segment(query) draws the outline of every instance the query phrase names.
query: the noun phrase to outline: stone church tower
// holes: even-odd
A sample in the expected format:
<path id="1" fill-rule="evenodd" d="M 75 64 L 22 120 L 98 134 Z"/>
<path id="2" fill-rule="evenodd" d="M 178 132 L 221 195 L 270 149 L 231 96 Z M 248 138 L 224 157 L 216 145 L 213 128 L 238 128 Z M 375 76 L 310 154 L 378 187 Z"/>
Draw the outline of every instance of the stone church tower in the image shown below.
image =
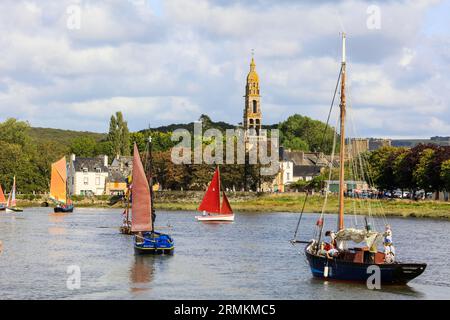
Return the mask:
<path id="1" fill-rule="evenodd" d="M 254 58 L 252 57 L 250 68 L 247 78 L 245 101 L 244 115 L 243 124 L 245 132 L 250 136 L 260 136 L 261 132 L 262 119 L 260 101 L 260 97 L 259 78 L 256 72 Z"/>

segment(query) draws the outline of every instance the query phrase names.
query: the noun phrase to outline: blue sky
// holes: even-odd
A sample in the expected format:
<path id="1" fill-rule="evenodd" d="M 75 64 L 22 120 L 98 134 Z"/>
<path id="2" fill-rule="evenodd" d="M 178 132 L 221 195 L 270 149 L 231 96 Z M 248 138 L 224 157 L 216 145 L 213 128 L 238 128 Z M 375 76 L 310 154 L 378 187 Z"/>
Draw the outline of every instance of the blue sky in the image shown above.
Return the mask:
<path id="1" fill-rule="evenodd" d="M 167 124 L 194 121 L 204 112 L 214 119 L 236 124 L 242 121 L 243 98 L 245 81 L 253 48 L 261 85 L 263 122 L 270 124 L 279 122 L 295 112 L 325 121 L 334 88 L 340 60 L 340 33 L 343 28 L 348 35 L 348 84 L 350 135 L 401 138 L 450 135 L 450 1 L 422 0 L 357 1 L 353 0 L 338 1 L 198 0 L 78 0 L 64 1 L 3 0 L 0 4 L 0 120 L 11 117 L 27 120 L 35 126 L 106 132 L 110 114 L 119 110 L 123 112 L 132 130 Z M 380 10 L 380 28 L 367 28 L 368 8 L 374 5 Z M 80 28 L 68 28 L 69 11 L 75 4 L 80 10 Z"/>

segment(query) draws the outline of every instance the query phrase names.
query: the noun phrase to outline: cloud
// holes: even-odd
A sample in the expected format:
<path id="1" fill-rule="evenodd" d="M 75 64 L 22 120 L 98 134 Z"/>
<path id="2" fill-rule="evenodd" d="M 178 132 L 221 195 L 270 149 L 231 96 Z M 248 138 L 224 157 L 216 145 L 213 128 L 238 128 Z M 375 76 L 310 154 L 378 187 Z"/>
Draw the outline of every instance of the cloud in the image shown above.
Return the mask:
<path id="1" fill-rule="evenodd" d="M 444 1 L 379 1 L 380 29 L 367 29 L 367 9 L 371 1 L 284 1 L 160 0 L 68 0 L 61 1 L 5 0 L 0 3 L 0 57 L 0 113 L 2 118 L 11 116 L 30 121 L 34 125 L 106 132 L 109 115 L 119 109 L 123 111 L 132 130 L 172 123 L 196 120 L 204 112 L 213 118 L 236 124 L 242 121 L 243 97 L 251 50 L 255 48 L 257 69 L 261 82 L 263 121 L 270 124 L 283 120 L 297 112 L 325 121 L 335 86 L 340 65 L 340 30 L 348 33 L 348 72 L 349 104 L 361 136 L 388 136 L 427 137 L 431 135 L 448 135 L 450 120 L 450 61 L 448 21 L 442 13 L 447 7 Z M 81 16 L 80 29 L 67 29 L 68 9 L 69 5 L 79 5 Z"/>

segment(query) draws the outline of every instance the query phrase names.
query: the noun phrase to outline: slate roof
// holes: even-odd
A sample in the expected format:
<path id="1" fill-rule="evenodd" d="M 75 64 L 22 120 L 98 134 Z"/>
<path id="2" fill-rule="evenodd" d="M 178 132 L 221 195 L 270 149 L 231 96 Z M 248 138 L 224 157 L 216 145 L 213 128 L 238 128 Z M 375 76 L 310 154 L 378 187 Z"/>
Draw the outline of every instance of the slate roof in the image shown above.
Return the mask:
<path id="1" fill-rule="evenodd" d="M 114 159 L 110 166 L 112 168 L 127 168 L 127 167 L 131 169 L 132 167 L 133 157 L 131 156 L 121 156 L 114 158 Z"/>
<path id="2" fill-rule="evenodd" d="M 309 152 L 309 153 L 301 151 L 293 151 L 280 149 L 280 156 L 281 160 L 286 161 L 293 161 L 294 165 L 301 166 L 316 166 L 325 167 L 329 166 L 331 159 L 331 155 L 325 155 L 322 153 L 317 152 L 313 153 Z M 339 166 L 339 155 L 335 155 L 333 161 L 333 166 Z"/>
<path id="3" fill-rule="evenodd" d="M 127 182 L 127 177 L 122 174 L 121 172 L 117 171 L 110 171 L 108 177 L 108 182 Z"/>
<path id="4" fill-rule="evenodd" d="M 104 166 L 104 161 L 103 157 L 98 157 L 96 158 L 76 158 L 73 162 L 74 167 L 76 172 L 80 172 L 83 171 L 83 168 L 87 168 L 89 173 L 90 172 L 96 172 L 98 167 L 99 168 L 100 168 L 102 173 L 103 172 L 107 173 L 108 171 L 108 167 Z"/>
<path id="5" fill-rule="evenodd" d="M 321 170 L 322 167 L 318 166 L 302 165 L 294 165 L 293 168 L 293 176 L 296 177 L 305 177 L 310 176 L 312 177 L 317 176 L 320 174 Z"/>

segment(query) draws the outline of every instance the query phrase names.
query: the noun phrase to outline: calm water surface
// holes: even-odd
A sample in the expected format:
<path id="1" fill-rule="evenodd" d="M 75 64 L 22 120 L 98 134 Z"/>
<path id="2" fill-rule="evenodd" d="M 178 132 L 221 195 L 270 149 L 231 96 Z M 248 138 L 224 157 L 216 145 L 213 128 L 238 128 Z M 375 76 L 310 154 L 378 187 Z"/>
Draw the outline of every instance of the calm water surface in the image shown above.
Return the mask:
<path id="1" fill-rule="evenodd" d="M 288 241 L 292 237 L 298 218 L 298 214 L 286 213 L 260 214 L 237 214 L 233 224 L 202 224 L 194 220 L 195 212 L 158 212 L 156 226 L 174 225 L 171 233 L 175 240 L 176 247 L 174 256 L 134 256 L 132 237 L 120 234 L 117 229 L 121 222 L 121 210 L 101 209 L 76 209 L 72 214 L 53 214 L 50 208 L 30 208 L 21 214 L 0 213 L 0 239 L 3 243 L 3 251 L 0 255 L 0 299 L 413 299 L 450 299 L 450 264 L 449 260 L 450 222 L 446 221 L 415 219 L 388 219 L 393 229 L 398 258 L 404 261 L 411 260 L 428 262 L 428 267 L 424 274 L 406 286 L 388 286 L 376 291 L 368 290 L 363 284 L 326 282 L 312 278 L 303 253 L 303 246 L 293 247 Z M 72 265 L 80 266 L 81 273 L 81 289 L 67 290 L 67 268 Z M 316 214 L 304 215 L 299 233 L 303 239 L 311 239 L 314 224 L 317 218 Z M 326 218 L 330 226 L 335 226 L 335 217 L 329 214 Z"/>

